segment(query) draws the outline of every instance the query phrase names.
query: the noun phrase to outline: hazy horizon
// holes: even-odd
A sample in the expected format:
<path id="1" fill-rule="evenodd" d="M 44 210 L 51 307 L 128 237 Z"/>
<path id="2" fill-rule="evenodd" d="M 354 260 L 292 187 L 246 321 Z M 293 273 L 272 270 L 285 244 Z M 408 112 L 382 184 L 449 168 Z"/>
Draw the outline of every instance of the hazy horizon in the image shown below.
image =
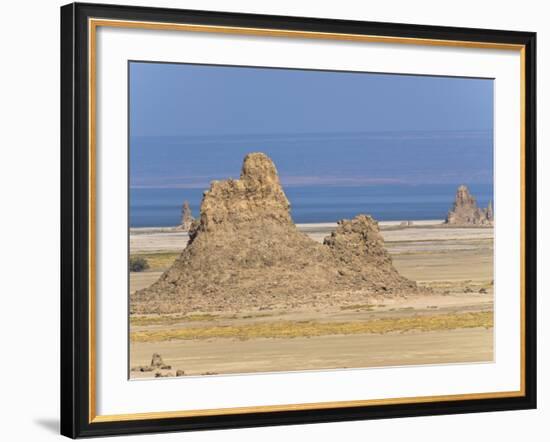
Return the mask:
<path id="1" fill-rule="evenodd" d="M 205 188 L 213 179 L 238 178 L 243 158 L 248 152 L 261 151 L 273 158 L 284 186 L 359 186 L 385 184 L 417 185 L 428 184 L 488 184 L 493 182 L 493 80 L 402 75 L 155 63 L 130 62 L 130 186 L 134 188 Z"/>

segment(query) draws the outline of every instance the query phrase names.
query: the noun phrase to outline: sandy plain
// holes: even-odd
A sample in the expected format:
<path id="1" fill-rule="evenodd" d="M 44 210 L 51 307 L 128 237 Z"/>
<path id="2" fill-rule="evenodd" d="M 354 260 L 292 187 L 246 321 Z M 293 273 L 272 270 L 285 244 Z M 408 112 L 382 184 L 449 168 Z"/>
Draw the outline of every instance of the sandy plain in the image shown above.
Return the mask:
<path id="1" fill-rule="evenodd" d="M 178 369 L 188 375 L 200 375 L 344 368 L 475 362 L 489 362 L 493 360 L 493 229 L 488 227 L 448 227 L 434 220 L 413 222 L 412 226 L 402 227 L 399 222 L 381 222 L 380 227 L 395 266 L 401 274 L 430 289 L 429 294 L 388 298 L 379 297 L 366 303 L 320 311 L 311 310 L 291 311 L 195 313 L 187 315 L 143 315 L 130 318 L 130 367 L 147 367 L 153 353 L 161 353 L 164 363 L 171 368 L 148 371 L 130 370 L 130 378 L 146 378 L 163 375 L 174 375 Z M 187 233 L 168 228 L 130 230 L 130 254 L 144 256 L 152 266 L 148 271 L 130 274 L 130 292 L 146 287 L 156 280 L 170 265 L 187 243 Z M 299 224 L 298 228 L 320 243 L 336 225 L 327 224 Z"/>

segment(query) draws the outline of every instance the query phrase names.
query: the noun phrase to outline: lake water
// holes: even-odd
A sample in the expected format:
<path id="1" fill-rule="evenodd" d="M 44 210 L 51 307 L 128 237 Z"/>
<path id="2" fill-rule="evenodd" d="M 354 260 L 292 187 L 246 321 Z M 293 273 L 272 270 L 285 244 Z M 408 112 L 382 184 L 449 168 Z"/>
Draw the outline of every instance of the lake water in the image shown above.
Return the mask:
<path id="1" fill-rule="evenodd" d="M 358 214 L 369 214 L 379 221 L 444 219 L 454 200 L 456 189 L 460 183 L 455 184 L 401 185 L 374 185 L 349 187 L 339 186 L 289 186 L 284 189 L 291 204 L 291 213 L 295 223 L 334 222 L 343 218 L 351 218 Z M 130 188 L 130 227 L 162 227 L 179 225 L 181 217 L 181 209 L 183 201 L 188 200 L 194 216 L 198 216 L 203 189 L 185 188 Z M 489 201 L 493 199 L 493 185 L 476 184 L 468 187 L 477 200 L 480 207 L 486 207 Z"/>

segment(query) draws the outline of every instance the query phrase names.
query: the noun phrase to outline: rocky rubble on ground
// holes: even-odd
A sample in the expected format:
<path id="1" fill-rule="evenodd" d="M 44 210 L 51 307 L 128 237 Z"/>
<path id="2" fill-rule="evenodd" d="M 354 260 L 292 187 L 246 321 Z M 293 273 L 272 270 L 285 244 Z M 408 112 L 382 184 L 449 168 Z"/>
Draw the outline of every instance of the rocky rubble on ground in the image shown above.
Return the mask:
<path id="1" fill-rule="evenodd" d="M 174 375 L 172 371 L 168 371 L 172 369 L 172 365 L 165 364 L 160 354 L 156 353 L 153 353 L 150 365 L 138 366 L 131 367 L 131 371 L 136 372 L 154 372 L 154 377 L 173 377 Z M 185 370 L 178 369 L 175 376 L 179 377 L 185 375 Z"/>
<path id="2" fill-rule="evenodd" d="M 261 153 L 252 153 L 245 157 L 240 178 L 212 182 L 210 189 L 204 193 L 199 218 L 193 224 L 189 233 L 189 243 L 172 266 L 151 287 L 135 292 L 131 297 L 131 313 L 186 313 L 192 311 L 230 311 L 284 309 L 289 308 L 335 306 L 368 301 L 370 296 L 409 294 L 418 291 L 416 283 L 401 276 L 392 265 L 392 260 L 386 250 L 376 221 L 369 216 L 359 215 L 351 220 L 340 220 L 335 231 L 319 244 L 297 229 L 290 216 L 290 205 L 281 186 L 276 168 L 270 158 Z"/>
<path id="3" fill-rule="evenodd" d="M 469 190 L 465 185 L 461 185 L 457 190 L 455 200 L 452 208 L 449 212 L 445 221 L 446 224 L 461 225 L 485 225 L 489 226 L 493 224 L 493 211 L 491 201 L 487 208 L 478 208 L 476 200 L 470 193 Z"/>
<path id="4" fill-rule="evenodd" d="M 171 366 L 164 363 L 161 355 L 157 353 L 153 353 L 150 365 L 132 367 L 131 371 L 150 372 L 156 370 L 170 370 Z"/>

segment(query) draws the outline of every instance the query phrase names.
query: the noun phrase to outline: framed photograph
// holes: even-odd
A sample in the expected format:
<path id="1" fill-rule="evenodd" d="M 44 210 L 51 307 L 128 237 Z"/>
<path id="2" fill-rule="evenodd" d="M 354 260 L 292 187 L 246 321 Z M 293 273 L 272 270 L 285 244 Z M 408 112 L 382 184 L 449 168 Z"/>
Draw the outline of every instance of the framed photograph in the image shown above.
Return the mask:
<path id="1" fill-rule="evenodd" d="M 70 437 L 227 428 L 536 408 L 536 318 L 535 33 L 106 5 L 71 4 L 61 8 L 61 352 L 61 433 Z"/>

